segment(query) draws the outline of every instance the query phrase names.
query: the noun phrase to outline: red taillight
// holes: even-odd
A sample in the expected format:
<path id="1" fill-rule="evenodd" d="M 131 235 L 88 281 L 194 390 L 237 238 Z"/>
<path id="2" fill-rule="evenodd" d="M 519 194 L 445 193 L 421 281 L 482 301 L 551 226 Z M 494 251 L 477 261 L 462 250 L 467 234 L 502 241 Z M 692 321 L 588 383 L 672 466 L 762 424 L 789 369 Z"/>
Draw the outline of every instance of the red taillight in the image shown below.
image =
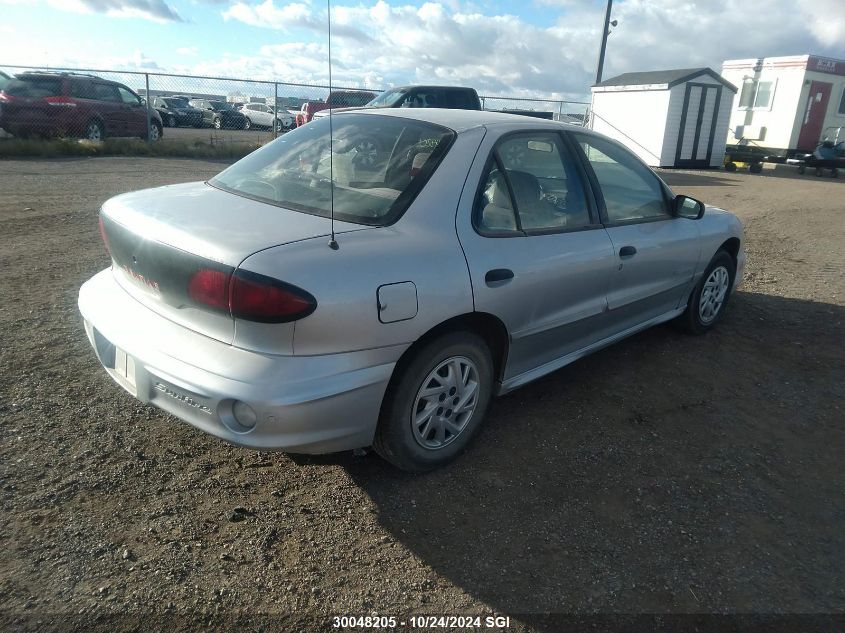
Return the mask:
<path id="1" fill-rule="evenodd" d="M 191 277 L 188 284 L 188 294 L 193 301 L 206 306 L 222 310 L 229 310 L 229 285 L 230 275 L 222 271 L 203 268 L 195 272 Z"/>
<path id="2" fill-rule="evenodd" d="M 108 236 L 106 232 L 102 217 L 103 216 L 98 217 L 99 230 L 101 238 L 106 248 L 108 253 L 111 254 L 111 251 Z"/>
<path id="3" fill-rule="evenodd" d="M 316 308 L 316 301 L 313 296 L 301 289 L 272 278 L 244 271 L 237 271 L 233 277 L 230 298 L 230 309 L 233 316 L 259 322 L 278 323 L 293 321 L 311 314 Z"/>
<path id="4" fill-rule="evenodd" d="M 272 278 L 245 271 L 238 271 L 231 275 L 226 272 L 207 268 L 202 268 L 193 273 L 188 284 L 188 293 L 191 299 L 199 304 L 216 310 L 227 311 L 237 318 L 266 323 L 282 323 L 297 320 L 311 314 L 316 308 L 316 301 L 313 296 L 301 289 Z"/>
<path id="5" fill-rule="evenodd" d="M 77 107 L 77 102 L 73 99 L 68 97 L 62 96 L 51 96 L 49 97 L 45 97 L 44 100 L 47 104 L 51 106 L 62 107 Z"/>

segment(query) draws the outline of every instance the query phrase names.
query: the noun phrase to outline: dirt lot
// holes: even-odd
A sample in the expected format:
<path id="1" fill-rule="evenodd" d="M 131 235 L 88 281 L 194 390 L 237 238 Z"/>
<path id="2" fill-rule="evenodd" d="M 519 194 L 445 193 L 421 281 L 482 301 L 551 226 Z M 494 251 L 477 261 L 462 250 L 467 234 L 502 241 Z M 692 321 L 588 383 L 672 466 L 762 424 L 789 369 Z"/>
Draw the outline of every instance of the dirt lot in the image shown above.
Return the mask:
<path id="1" fill-rule="evenodd" d="M 0 216 L 4 235 L 0 252 L 0 476 L 0 610 L 8 628 L 54 622 L 66 630 L 121 613 L 108 627 L 127 629 L 165 613 L 189 628 L 216 614 L 272 615 L 267 630 L 328 628 L 327 614 L 539 613 L 845 613 L 845 269 L 845 183 L 825 178 L 717 173 L 668 173 L 674 189 L 736 211 L 746 224 L 749 261 L 745 283 L 718 329 L 705 337 L 687 337 L 668 325 L 640 334 L 494 402 L 486 427 L 467 454 L 450 468 L 418 477 L 398 473 L 373 455 L 302 458 L 232 448 L 132 399 L 108 379 L 90 350 L 75 305 L 79 285 L 108 262 L 95 222 L 99 203 L 121 191 L 210 177 L 221 163 L 156 159 L 90 159 L 84 160 L 0 162 Z M 529 628 L 524 617 L 514 617 L 511 630 Z"/>

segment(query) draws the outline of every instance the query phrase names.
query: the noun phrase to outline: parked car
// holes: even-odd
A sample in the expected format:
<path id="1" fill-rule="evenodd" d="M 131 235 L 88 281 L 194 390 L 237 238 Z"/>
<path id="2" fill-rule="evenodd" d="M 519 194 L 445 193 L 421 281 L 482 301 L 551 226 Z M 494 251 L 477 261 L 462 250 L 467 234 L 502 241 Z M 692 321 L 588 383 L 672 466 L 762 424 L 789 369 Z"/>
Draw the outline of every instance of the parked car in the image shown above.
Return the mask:
<path id="1" fill-rule="evenodd" d="M 240 111 L 246 118 L 246 129 L 253 127 L 261 127 L 271 129 L 275 128 L 279 132 L 291 128 L 293 124 L 293 119 L 286 112 L 282 111 L 277 113 L 273 108 L 264 104 L 256 103 L 248 103 L 243 105 Z"/>
<path id="2" fill-rule="evenodd" d="M 476 110 L 482 110 L 480 99 L 475 89 L 467 87 L 437 86 L 404 86 L 385 91 L 363 106 L 367 108 L 398 108 L 402 107 L 415 108 L 438 108 Z M 328 111 L 324 110 L 315 114 L 315 117 L 327 116 Z M 334 113 L 341 110 L 333 110 Z M 345 108 L 349 110 L 354 108 Z"/>
<path id="3" fill-rule="evenodd" d="M 481 427 L 490 397 L 511 391 L 603 347 L 656 324 L 675 319 L 693 334 L 708 332 L 720 321 L 745 265 L 742 225 L 735 216 L 674 192 L 630 150 L 605 136 L 569 125 L 499 113 L 420 109 L 349 112 L 333 117 L 334 140 L 330 146 L 329 119 L 318 120 L 271 142 L 209 180 L 124 194 L 105 202 L 100 214 L 101 231 L 113 264 L 81 286 L 78 303 L 90 341 L 109 375 L 133 395 L 227 441 L 255 448 L 317 453 L 370 446 L 399 468 L 415 471 L 441 466 L 460 454 Z M 378 179 L 359 179 L 351 156 L 358 136 L 377 138 L 392 151 L 383 160 Z"/>
<path id="4" fill-rule="evenodd" d="M 0 127 L 16 136 L 36 135 L 82 137 L 91 140 L 101 140 L 107 137 L 137 136 L 158 141 L 163 135 L 161 118 L 155 110 L 151 111 L 151 124 L 148 131 L 148 111 L 143 100 L 131 89 L 120 83 L 85 74 L 38 71 L 19 74 L 5 85 L 0 93 Z"/>
<path id="5" fill-rule="evenodd" d="M 230 128 L 237 129 L 246 129 L 246 117 L 234 108 L 233 104 L 222 101 L 203 99 L 193 99 L 188 103 L 192 106 L 202 111 L 203 120 L 202 125 L 206 127 L 212 127 L 216 129 Z"/>
<path id="6" fill-rule="evenodd" d="M 9 75 L 2 71 L 0 71 L 0 90 L 4 89 L 3 88 L 8 82 L 11 78 Z"/>
<path id="7" fill-rule="evenodd" d="M 203 118 L 202 111 L 190 105 L 187 99 L 176 97 L 154 97 L 152 105 L 159 114 L 164 124 L 168 127 L 186 126 L 201 127 L 203 123 Z"/>
<path id="8" fill-rule="evenodd" d="M 325 102 L 313 101 L 303 103 L 300 110 L 296 116 L 296 125 L 301 126 L 311 121 L 315 113 L 324 110 L 336 108 L 358 107 L 366 104 L 375 98 L 375 94 L 367 91 L 333 91 L 329 95 Z"/>

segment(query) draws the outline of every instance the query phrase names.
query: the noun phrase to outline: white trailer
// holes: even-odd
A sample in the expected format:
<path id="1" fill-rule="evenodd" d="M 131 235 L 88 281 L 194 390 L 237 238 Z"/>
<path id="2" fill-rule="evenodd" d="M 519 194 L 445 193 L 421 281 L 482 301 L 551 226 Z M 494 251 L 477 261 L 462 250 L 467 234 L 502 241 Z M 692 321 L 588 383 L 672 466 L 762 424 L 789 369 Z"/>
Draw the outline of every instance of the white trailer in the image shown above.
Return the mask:
<path id="1" fill-rule="evenodd" d="M 788 158 L 797 153 L 812 152 L 821 140 L 829 137 L 832 141 L 839 133 L 839 141 L 845 137 L 845 61 L 809 55 L 724 61 L 721 76 L 740 87 L 732 105 L 727 144 L 740 153 L 744 150 L 757 155 L 761 158 L 778 159 Z"/>

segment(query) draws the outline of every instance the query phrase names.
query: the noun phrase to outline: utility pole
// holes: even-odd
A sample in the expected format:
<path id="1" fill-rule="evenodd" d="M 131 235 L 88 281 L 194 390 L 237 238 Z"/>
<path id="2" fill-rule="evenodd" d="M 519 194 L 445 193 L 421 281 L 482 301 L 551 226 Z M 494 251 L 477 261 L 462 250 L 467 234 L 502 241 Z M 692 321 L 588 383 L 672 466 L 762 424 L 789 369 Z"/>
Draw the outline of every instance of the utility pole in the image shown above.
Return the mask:
<path id="1" fill-rule="evenodd" d="M 608 35 L 609 35 L 611 11 L 612 9 L 612 0 L 607 0 L 607 6 L 603 29 L 602 32 L 602 37 L 596 77 L 596 84 L 600 83 L 602 79 L 603 68 Z"/>

